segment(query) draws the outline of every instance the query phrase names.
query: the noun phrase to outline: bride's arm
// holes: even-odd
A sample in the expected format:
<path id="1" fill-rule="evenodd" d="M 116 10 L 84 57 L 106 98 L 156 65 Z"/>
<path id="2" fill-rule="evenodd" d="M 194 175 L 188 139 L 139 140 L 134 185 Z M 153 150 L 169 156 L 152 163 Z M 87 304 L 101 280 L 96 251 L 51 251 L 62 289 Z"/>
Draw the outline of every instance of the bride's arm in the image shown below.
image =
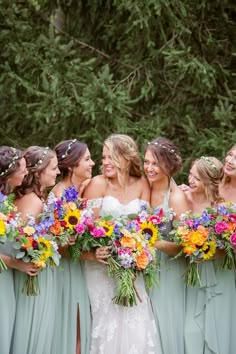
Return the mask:
<path id="1" fill-rule="evenodd" d="M 150 202 L 150 189 L 148 181 L 147 182 L 146 178 L 142 177 L 140 183 L 141 181 L 141 194 L 140 199 L 148 202 L 149 204 Z"/>

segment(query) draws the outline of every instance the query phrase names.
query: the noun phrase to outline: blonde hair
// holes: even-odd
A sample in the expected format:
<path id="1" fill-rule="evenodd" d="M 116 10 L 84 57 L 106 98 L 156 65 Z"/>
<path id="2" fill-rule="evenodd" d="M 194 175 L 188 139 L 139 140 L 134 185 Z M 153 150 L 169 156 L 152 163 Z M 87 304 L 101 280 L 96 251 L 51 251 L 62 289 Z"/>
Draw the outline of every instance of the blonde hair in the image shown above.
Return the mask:
<path id="1" fill-rule="evenodd" d="M 135 142 L 132 138 L 127 135 L 123 134 L 113 134 L 107 138 L 104 142 L 104 146 L 106 146 L 109 150 L 112 160 L 118 171 L 118 180 L 121 186 L 124 186 L 124 177 L 122 172 L 122 168 L 120 162 L 120 157 L 124 158 L 127 163 L 126 169 L 129 176 L 138 177 L 139 179 L 142 175 L 142 171 L 141 167 L 142 165 L 137 146 Z"/>
<path id="2" fill-rule="evenodd" d="M 223 185 L 227 184 L 231 182 L 231 177 L 224 174 L 223 173 L 222 180 Z M 230 148 L 226 154 L 226 155 L 225 159 L 227 157 L 229 153 L 230 153 L 234 150 L 236 150 L 236 144 L 234 145 Z M 225 160 L 224 158 L 224 162 L 225 164 Z"/>
<path id="3" fill-rule="evenodd" d="M 220 198 L 219 191 L 219 185 L 221 181 L 223 174 L 223 165 L 221 161 L 214 157 L 210 156 L 204 157 L 206 156 L 202 156 L 201 158 L 196 160 L 192 163 L 196 168 L 202 183 L 203 183 L 206 196 L 207 200 L 209 200 L 211 203 L 218 202 L 222 201 L 222 198 Z"/>

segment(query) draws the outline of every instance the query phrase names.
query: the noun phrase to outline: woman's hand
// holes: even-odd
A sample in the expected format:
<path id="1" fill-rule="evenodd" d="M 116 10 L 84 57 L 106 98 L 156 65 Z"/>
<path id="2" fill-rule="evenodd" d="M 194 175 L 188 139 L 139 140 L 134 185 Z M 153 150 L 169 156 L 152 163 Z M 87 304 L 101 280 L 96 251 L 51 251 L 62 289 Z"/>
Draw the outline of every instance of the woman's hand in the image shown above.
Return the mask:
<path id="1" fill-rule="evenodd" d="M 104 264 L 108 264 L 109 263 L 104 260 L 110 257 L 110 248 L 106 246 L 107 247 L 101 247 L 97 248 L 95 252 L 95 256 L 97 261 Z"/>
<path id="2" fill-rule="evenodd" d="M 75 233 L 74 235 L 71 235 L 69 241 L 68 240 L 68 245 L 71 246 L 75 244 L 76 238 L 77 237 Z"/>
<path id="3" fill-rule="evenodd" d="M 24 261 L 15 259 L 13 261 L 12 268 L 13 268 L 27 274 L 31 276 L 36 276 L 38 274 L 39 270 L 32 262 L 26 263 Z"/>
<path id="4" fill-rule="evenodd" d="M 185 192 L 189 191 L 190 187 L 189 186 L 185 184 L 178 185 L 179 188 L 184 192 Z"/>

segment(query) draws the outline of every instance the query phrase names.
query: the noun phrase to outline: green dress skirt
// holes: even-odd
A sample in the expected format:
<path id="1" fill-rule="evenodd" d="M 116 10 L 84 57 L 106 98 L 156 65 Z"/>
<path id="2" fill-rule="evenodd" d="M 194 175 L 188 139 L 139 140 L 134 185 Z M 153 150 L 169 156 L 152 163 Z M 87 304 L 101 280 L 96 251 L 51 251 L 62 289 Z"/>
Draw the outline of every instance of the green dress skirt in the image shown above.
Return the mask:
<path id="1" fill-rule="evenodd" d="M 10 349 L 13 331 L 14 322 L 15 314 L 15 309 L 16 303 L 15 299 L 14 286 L 13 273 L 12 269 L 8 269 L 0 273 L 0 354 L 10 354 Z M 0 243 L 0 254 L 10 255 L 10 249 L 7 241 L 4 245 Z"/>
<path id="2" fill-rule="evenodd" d="M 222 270 L 220 260 L 213 260 L 199 264 L 199 271 L 201 282 L 200 287 L 191 287 L 187 288 L 186 299 L 185 341 L 185 354 L 233 354 L 236 350 L 236 338 L 235 334 L 236 322 L 236 304 L 235 270 Z"/>
<path id="3" fill-rule="evenodd" d="M 22 289 L 26 278 L 26 274 L 18 271 L 14 271 L 14 276 L 16 300 L 16 312 L 11 354 L 52 354 L 53 333 L 56 311 L 56 300 L 57 292 L 55 280 L 55 274 L 56 268 L 47 268 L 39 272 L 38 277 L 40 292 L 40 294 L 36 296 L 28 296 L 22 293 Z"/>
<path id="4" fill-rule="evenodd" d="M 87 289 L 83 272 L 83 262 L 74 262 L 66 258 L 62 258 L 60 263 L 61 267 L 56 270 L 57 288 L 57 295 L 55 299 L 57 311 L 56 312 L 54 332 L 54 338 L 52 354 L 76 354 L 77 316 L 79 310 L 80 332 L 81 354 L 88 354 L 90 346 L 90 334 L 91 328 L 90 307 L 87 293 Z"/>

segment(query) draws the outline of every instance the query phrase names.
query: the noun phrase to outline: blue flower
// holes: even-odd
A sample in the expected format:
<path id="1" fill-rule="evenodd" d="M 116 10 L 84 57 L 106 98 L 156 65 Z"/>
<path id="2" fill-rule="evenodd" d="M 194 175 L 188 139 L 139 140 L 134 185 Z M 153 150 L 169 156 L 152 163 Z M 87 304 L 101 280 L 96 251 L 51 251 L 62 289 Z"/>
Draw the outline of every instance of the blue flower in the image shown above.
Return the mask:
<path id="1" fill-rule="evenodd" d="M 7 196 L 0 192 L 0 203 L 3 203 L 7 198 Z"/>
<path id="2" fill-rule="evenodd" d="M 79 194 L 77 190 L 74 186 L 67 188 L 64 192 L 64 197 L 65 195 L 66 202 L 71 202 L 75 201 L 74 202 L 78 200 L 78 194 Z"/>

